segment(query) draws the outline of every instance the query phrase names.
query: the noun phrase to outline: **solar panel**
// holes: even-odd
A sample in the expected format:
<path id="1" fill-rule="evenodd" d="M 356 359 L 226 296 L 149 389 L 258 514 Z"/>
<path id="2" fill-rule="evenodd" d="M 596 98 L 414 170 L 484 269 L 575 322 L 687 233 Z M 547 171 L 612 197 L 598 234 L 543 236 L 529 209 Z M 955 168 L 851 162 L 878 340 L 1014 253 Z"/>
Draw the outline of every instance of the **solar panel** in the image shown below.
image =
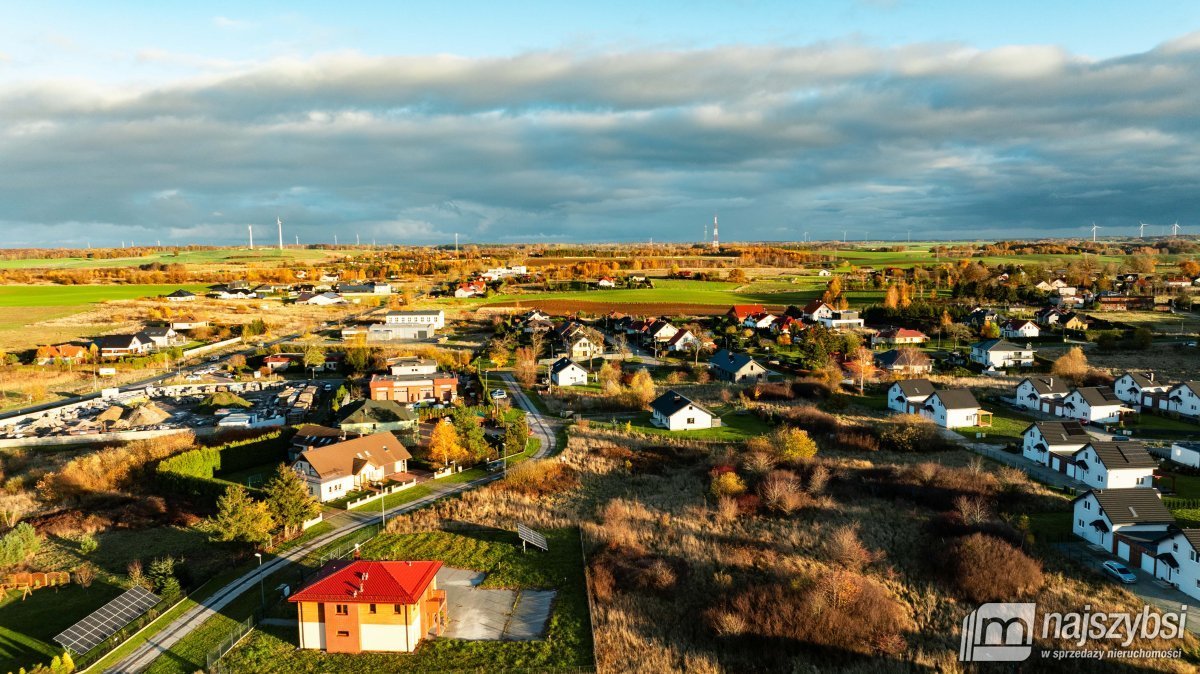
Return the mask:
<path id="1" fill-rule="evenodd" d="M 548 543 L 544 535 L 522 524 L 518 524 L 517 531 L 519 537 L 522 542 L 524 551 L 526 542 L 545 551 L 548 551 Z"/>
<path id="2" fill-rule="evenodd" d="M 145 613 L 160 601 L 159 597 L 140 586 L 135 586 L 106 604 L 55 637 L 54 640 L 63 647 L 77 654 L 84 654 Z"/>

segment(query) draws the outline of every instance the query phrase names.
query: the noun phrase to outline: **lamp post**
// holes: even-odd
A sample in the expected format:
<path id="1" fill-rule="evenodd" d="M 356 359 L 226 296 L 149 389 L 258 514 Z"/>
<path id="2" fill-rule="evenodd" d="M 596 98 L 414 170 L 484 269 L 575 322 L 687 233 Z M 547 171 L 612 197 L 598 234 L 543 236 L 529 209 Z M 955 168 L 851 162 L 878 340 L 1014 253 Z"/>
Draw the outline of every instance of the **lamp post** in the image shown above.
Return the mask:
<path id="1" fill-rule="evenodd" d="M 260 589 L 260 607 L 265 609 L 265 596 L 264 581 L 262 573 L 262 553 L 256 552 L 255 556 L 258 560 L 258 570 Z"/>

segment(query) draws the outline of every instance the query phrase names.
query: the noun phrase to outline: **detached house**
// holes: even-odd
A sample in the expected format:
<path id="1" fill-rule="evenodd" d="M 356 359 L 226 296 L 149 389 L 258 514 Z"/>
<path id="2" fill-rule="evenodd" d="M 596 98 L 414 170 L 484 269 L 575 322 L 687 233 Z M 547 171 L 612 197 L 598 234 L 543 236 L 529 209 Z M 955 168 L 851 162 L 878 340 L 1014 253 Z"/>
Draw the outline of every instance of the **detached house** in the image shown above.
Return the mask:
<path id="1" fill-rule="evenodd" d="M 170 302 L 188 302 L 196 300 L 196 295 L 188 290 L 179 289 L 163 297 Z"/>
<path id="2" fill-rule="evenodd" d="M 143 329 L 142 333 L 149 337 L 153 344 L 153 348 L 158 349 L 162 349 L 180 345 L 185 342 L 171 326 L 148 326 Z"/>
<path id="3" fill-rule="evenodd" d="M 1073 455 L 1093 440 L 1080 423 L 1073 421 L 1037 421 L 1022 432 L 1022 453 L 1025 458 L 1065 474 L 1072 462 Z"/>
<path id="4" fill-rule="evenodd" d="M 1073 500 L 1073 534 L 1110 552 L 1135 567 L 1142 568 L 1143 556 L 1150 556 L 1149 565 L 1153 568 L 1160 542 L 1169 536 L 1175 525 L 1174 517 L 1163 504 L 1157 489 L 1127 488 L 1088 491 Z"/>
<path id="5" fill-rule="evenodd" d="M 816 319 L 818 323 L 828 328 L 836 330 L 844 328 L 860 328 L 864 327 L 864 320 L 859 317 L 858 311 L 848 310 L 833 310 L 828 317 L 820 317 Z"/>
<path id="6" fill-rule="evenodd" d="M 733 305 L 725 315 L 736 324 L 741 324 L 751 315 L 764 313 L 765 309 L 763 305 L 755 304 L 747 305 Z"/>
<path id="7" fill-rule="evenodd" d="M 402 440 L 407 439 L 414 445 L 418 427 L 418 417 L 416 413 L 394 401 L 365 399 L 354 401 L 341 407 L 337 411 L 339 429 L 348 433 L 366 435 L 383 431 L 398 433 Z"/>
<path id="8" fill-rule="evenodd" d="M 1028 345 L 1021 347 L 1004 339 L 990 339 L 971 345 L 970 360 L 988 368 L 1028 367 L 1033 365 L 1035 350 Z"/>
<path id="9" fill-rule="evenodd" d="M 1171 529 L 1166 536 L 1160 539 L 1153 560 L 1154 568 L 1151 572 L 1157 577 L 1175 586 L 1182 592 L 1193 598 L 1200 599 L 1200 529 L 1191 528 Z M 1148 570 L 1147 554 L 1142 559 L 1142 570 Z"/>
<path id="10" fill-rule="evenodd" d="M 891 346 L 914 345 L 919 345 L 928 341 L 928 337 L 922 331 L 903 328 L 893 328 L 876 333 L 872 338 L 872 346 L 886 345 Z"/>
<path id="11" fill-rule="evenodd" d="M 1019 406 L 1035 410 L 1043 410 L 1043 401 L 1054 400 L 1060 400 L 1066 397 L 1070 390 L 1063 378 L 1050 376 L 1032 376 L 1024 379 L 1017 385 L 1015 400 Z"/>
<path id="12" fill-rule="evenodd" d="M 667 349 L 674 352 L 689 351 L 701 342 L 690 330 L 684 329 L 675 333 L 668 341 L 666 345 Z"/>
<path id="13" fill-rule="evenodd" d="M 143 332 L 132 334 L 105 335 L 94 338 L 92 342 L 101 358 L 118 358 L 133 355 L 141 355 L 147 353 L 153 349 L 155 343 Z"/>
<path id="14" fill-rule="evenodd" d="M 736 353 L 723 349 L 714 354 L 709 361 L 710 368 L 719 379 L 735 383 L 766 381 L 767 377 L 766 369 L 746 353 Z"/>
<path id="15" fill-rule="evenodd" d="M 1122 402 L 1111 389 L 1104 387 L 1081 387 L 1073 390 L 1063 399 L 1061 404 L 1058 408 L 1060 416 L 1076 419 L 1085 423 L 1114 423 L 1120 420 L 1120 415 L 1122 411 L 1127 409 Z"/>
<path id="16" fill-rule="evenodd" d="M 913 379 L 894 382 L 889 388 L 887 395 L 887 408 L 903 413 L 919 414 L 925 401 L 934 393 L 934 386 L 928 379 Z"/>
<path id="17" fill-rule="evenodd" d="M 89 350 L 85 347 L 72 344 L 62 344 L 58 345 L 47 345 L 38 348 L 35 355 L 36 365 L 47 365 L 55 362 L 66 363 L 76 363 L 86 361 L 90 355 Z"/>
<path id="18" fill-rule="evenodd" d="M 392 432 L 379 432 L 370 435 L 303 451 L 292 465 L 292 469 L 298 474 L 308 487 L 309 493 L 319 501 L 324 502 L 341 498 L 358 489 L 387 479 L 410 480 L 411 476 L 407 475 L 407 461 L 413 457 L 401 442 Z"/>
<path id="19" fill-rule="evenodd" d="M 767 329 L 775 322 L 777 317 L 773 314 L 769 312 L 762 312 L 764 313 L 753 314 L 747 317 L 742 323 L 743 326 L 754 329 Z"/>
<path id="20" fill-rule="evenodd" d="M 1091 441 L 1072 456 L 1072 469 L 1067 474 L 1095 489 L 1153 488 L 1153 472 L 1158 466 L 1157 461 L 1148 453 L 1140 442 L 1109 442 Z"/>
<path id="21" fill-rule="evenodd" d="M 900 375 L 927 374 L 932 371 L 932 364 L 929 358 L 914 348 L 904 348 L 900 349 L 891 349 L 874 355 L 874 360 L 877 367 L 887 372 Z"/>
<path id="22" fill-rule="evenodd" d="M 447 620 L 446 591 L 438 589 L 436 576 L 443 563 L 439 561 L 394 561 L 336 560 L 325 565 L 315 579 L 287 598 L 298 607 L 299 648 L 321 650 L 331 653 L 358 653 L 366 651 L 413 652 L 424 639 L 442 634 Z"/>
<path id="23" fill-rule="evenodd" d="M 1032 321 L 1021 319 L 1010 319 L 1001 327 L 1001 333 L 1004 338 L 1013 339 L 1019 339 L 1036 338 L 1041 334 L 1037 324 Z"/>
<path id="24" fill-rule="evenodd" d="M 1148 394 L 1164 394 L 1171 388 L 1170 384 L 1154 382 L 1155 375 L 1153 372 L 1145 374 L 1129 372 L 1117 378 L 1114 384 L 1114 392 L 1118 398 L 1136 409 L 1144 405 L 1143 401 Z M 1155 407 L 1151 403 L 1150 407 Z"/>
<path id="25" fill-rule="evenodd" d="M 651 403 L 651 421 L 654 425 L 662 427 L 672 431 L 681 430 L 707 429 L 719 424 L 719 418 L 714 425 L 715 416 L 709 411 L 673 390 L 669 390 Z"/>
<path id="26" fill-rule="evenodd" d="M 1167 392 L 1168 410 L 1191 418 L 1200 417 L 1200 381 L 1186 381 L 1176 385 Z"/>
<path id="27" fill-rule="evenodd" d="M 586 370 L 570 359 L 564 357 L 555 362 L 550 368 L 550 380 L 553 385 L 560 386 L 574 386 L 587 384 L 588 375 Z"/>
<path id="28" fill-rule="evenodd" d="M 921 409 L 921 414 L 938 425 L 950 429 L 963 427 L 990 426 L 992 414 L 982 409 L 972 393 L 966 389 L 954 389 L 935 392 L 927 398 Z"/>
<path id="29" fill-rule="evenodd" d="M 817 322 L 821 319 L 827 319 L 832 317 L 835 309 L 821 300 L 814 300 L 801 309 L 801 314 L 803 318 L 811 322 Z"/>

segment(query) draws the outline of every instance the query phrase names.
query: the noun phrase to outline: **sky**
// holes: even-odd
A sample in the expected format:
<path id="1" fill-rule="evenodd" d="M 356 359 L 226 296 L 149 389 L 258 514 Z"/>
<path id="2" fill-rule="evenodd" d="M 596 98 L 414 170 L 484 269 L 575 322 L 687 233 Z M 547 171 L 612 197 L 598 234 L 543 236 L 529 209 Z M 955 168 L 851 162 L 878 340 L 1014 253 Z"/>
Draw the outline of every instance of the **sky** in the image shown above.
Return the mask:
<path id="1" fill-rule="evenodd" d="M 718 214 L 722 240 L 900 240 L 1086 236 L 1093 222 L 1114 237 L 1179 222 L 1185 233 L 1200 233 L 1194 197 L 1200 182 L 1200 2 L 977 2 L 923 0 L 612 2 L 508 2 L 7 3 L 0 7 L 0 246 L 242 244 L 251 225 L 259 242 L 272 240 L 278 216 L 290 241 L 434 244 L 461 242 L 700 241 Z"/>

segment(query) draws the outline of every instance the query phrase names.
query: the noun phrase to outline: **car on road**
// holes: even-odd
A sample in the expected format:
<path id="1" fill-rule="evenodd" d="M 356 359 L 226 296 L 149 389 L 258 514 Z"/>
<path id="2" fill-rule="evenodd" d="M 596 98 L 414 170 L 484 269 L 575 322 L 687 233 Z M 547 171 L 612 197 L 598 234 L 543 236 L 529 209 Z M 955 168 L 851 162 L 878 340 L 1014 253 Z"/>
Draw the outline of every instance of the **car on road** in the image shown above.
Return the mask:
<path id="1" fill-rule="evenodd" d="M 199 381 L 203 378 L 199 373 L 188 375 L 185 379 L 188 381 Z"/>
<path id="2" fill-rule="evenodd" d="M 507 392 L 502 389 L 493 389 L 491 392 L 491 399 L 503 399 L 507 398 Z"/>
<path id="3" fill-rule="evenodd" d="M 220 356 L 216 355 L 214 355 L 209 358 L 210 363 L 211 362 L 217 362 L 220 360 Z"/>
<path id="4" fill-rule="evenodd" d="M 332 391 L 333 387 L 332 388 L 332 384 L 327 383 L 323 385 L 323 390 L 327 392 Z"/>
<path id="5" fill-rule="evenodd" d="M 1132 584 L 1137 582 L 1137 577 L 1123 564 L 1115 560 L 1110 560 L 1103 563 L 1102 567 L 1105 573 L 1113 577 L 1120 582 L 1126 584 Z"/>

